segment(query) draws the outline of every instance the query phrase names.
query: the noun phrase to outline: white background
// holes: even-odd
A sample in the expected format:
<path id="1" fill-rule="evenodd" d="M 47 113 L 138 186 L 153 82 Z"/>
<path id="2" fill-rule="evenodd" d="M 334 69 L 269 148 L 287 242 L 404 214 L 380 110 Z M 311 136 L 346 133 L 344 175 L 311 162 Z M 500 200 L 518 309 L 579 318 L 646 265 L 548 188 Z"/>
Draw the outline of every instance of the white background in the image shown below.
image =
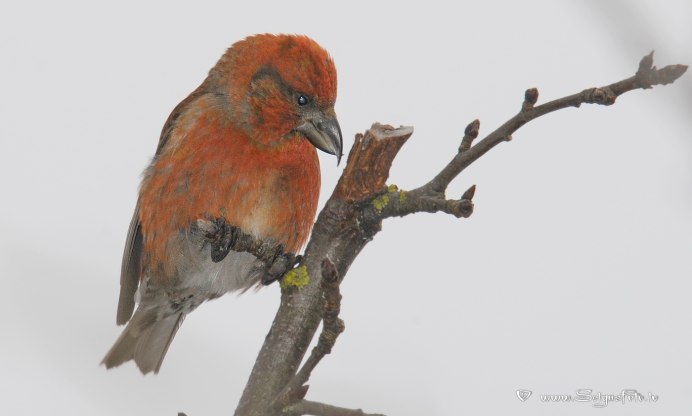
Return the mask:
<path id="1" fill-rule="evenodd" d="M 230 44 L 252 33 L 305 33 L 331 52 L 340 74 L 337 110 L 348 150 L 355 135 L 375 121 L 415 126 L 415 133 L 394 163 L 390 182 L 409 189 L 429 180 L 454 154 L 468 122 L 479 117 L 484 135 L 519 110 L 525 88 L 539 87 L 541 102 L 632 76 L 641 57 L 655 48 L 657 64 L 692 63 L 692 4 L 688 1 L 591 1 L 476 2 L 452 6 L 439 2 L 275 2 L 157 2 L 16 2 L 0 6 L 0 272 L 3 293 L 0 308 L 0 412 L 13 415 L 173 415 L 182 410 L 190 416 L 232 414 L 278 304 L 277 286 L 241 296 L 231 295 L 204 305 L 188 317 L 172 345 L 159 376 L 142 376 L 131 363 L 108 372 L 98 364 L 121 330 L 115 324 L 121 254 L 140 176 L 155 149 L 160 129 L 172 108 L 203 80 L 208 70 Z M 308 398 L 392 415 L 541 414 L 684 414 L 692 410 L 689 376 L 692 372 L 692 283 L 692 73 L 674 85 L 625 94 L 614 106 L 567 109 L 532 122 L 469 169 L 450 187 L 449 197 L 458 197 L 470 184 L 477 184 L 476 211 L 470 219 L 425 214 L 385 221 L 383 232 L 357 257 L 342 287 L 346 331 L 314 374 Z M 614 404 L 601 411 L 588 403 L 542 404 L 539 394 L 572 394 L 581 387 L 612 395 L 629 388 L 660 395 L 658 403 Z M 331 156 L 322 155 L 323 203 L 341 171 Z M 519 388 L 534 390 L 534 396 L 522 404 L 514 393 Z"/>

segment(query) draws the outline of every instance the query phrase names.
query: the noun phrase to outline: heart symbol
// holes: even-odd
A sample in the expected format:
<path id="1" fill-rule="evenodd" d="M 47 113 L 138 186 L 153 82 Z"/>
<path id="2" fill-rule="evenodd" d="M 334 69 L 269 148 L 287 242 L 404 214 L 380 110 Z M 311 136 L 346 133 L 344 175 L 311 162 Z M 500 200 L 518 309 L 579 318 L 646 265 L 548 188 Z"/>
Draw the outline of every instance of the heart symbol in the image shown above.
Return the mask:
<path id="1" fill-rule="evenodd" d="M 524 402 L 532 395 L 532 391 L 528 390 L 521 390 L 521 389 L 516 391 L 516 394 L 520 401 Z"/>

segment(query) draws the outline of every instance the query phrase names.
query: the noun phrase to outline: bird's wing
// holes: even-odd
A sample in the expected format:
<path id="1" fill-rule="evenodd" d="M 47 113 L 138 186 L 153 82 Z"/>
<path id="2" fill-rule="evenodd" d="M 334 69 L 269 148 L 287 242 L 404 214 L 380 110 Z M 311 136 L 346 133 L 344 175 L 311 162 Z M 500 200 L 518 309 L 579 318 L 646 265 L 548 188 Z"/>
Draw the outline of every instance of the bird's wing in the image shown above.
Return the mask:
<path id="1" fill-rule="evenodd" d="M 143 245 L 141 227 L 139 220 L 139 208 L 136 206 L 130 225 L 127 237 L 122 261 L 120 282 L 121 286 L 116 322 L 119 325 L 125 324 L 131 317 L 134 309 L 135 299 L 135 293 L 138 287 L 141 271 L 141 262 Z"/>
<path id="2" fill-rule="evenodd" d="M 130 224 L 123 256 L 121 270 L 121 287 L 116 320 L 119 325 L 125 324 L 130 318 L 134 310 L 135 300 L 135 293 L 138 287 L 142 270 L 141 264 L 143 248 L 143 239 L 139 215 L 139 203 L 138 203 Z M 175 128 L 177 119 L 187 108 L 189 104 L 205 93 L 204 83 L 174 108 L 163 127 L 157 148 L 155 158 L 161 154 Z"/>
<path id="3" fill-rule="evenodd" d="M 193 102 L 206 93 L 206 82 L 201 84 L 198 88 L 176 106 L 172 111 L 162 129 L 159 142 L 157 148 L 155 157 L 161 154 L 169 139 L 175 129 L 177 120 L 189 107 Z"/>

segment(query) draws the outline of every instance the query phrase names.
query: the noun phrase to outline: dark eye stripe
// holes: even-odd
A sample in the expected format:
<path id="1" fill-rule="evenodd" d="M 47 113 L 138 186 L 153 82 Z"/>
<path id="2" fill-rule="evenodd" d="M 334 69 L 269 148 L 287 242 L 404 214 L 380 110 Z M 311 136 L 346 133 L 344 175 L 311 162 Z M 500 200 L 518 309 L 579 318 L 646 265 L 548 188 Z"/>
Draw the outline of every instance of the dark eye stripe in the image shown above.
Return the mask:
<path id="1" fill-rule="evenodd" d="M 265 65 L 256 72 L 253 76 L 252 81 L 256 81 L 264 78 L 268 78 L 272 79 L 283 93 L 288 96 L 294 96 L 296 92 L 279 74 L 277 70 L 273 66 Z"/>
<path id="2" fill-rule="evenodd" d="M 281 77 L 276 69 L 270 65 L 266 65 L 259 69 L 253 76 L 252 81 L 257 81 L 261 79 L 268 78 L 274 81 L 285 96 L 292 97 L 290 96 L 296 97 L 296 101 L 299 106 L 305 106 L 309 104 L 311 100 L 307 94 L 299 93 L 295 90 Z"/>

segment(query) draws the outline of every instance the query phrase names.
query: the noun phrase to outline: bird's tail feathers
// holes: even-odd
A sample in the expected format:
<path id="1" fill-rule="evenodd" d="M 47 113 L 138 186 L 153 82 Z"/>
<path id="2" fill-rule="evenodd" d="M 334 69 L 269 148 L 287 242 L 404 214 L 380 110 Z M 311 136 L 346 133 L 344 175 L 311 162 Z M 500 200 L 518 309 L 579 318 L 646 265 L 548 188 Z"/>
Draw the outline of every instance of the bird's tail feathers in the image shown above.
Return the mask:
<path id="1" fill-rule="evenodd" d="M 113 346 L 101 362 L 108 368 L 115 367 L 133 359 L 143 374 L 151 372 L 158 373 L 166 353 L 173 339 L 185 316 L 182 312 L 158 319 L 155 310 L 139 308 Z"/>

